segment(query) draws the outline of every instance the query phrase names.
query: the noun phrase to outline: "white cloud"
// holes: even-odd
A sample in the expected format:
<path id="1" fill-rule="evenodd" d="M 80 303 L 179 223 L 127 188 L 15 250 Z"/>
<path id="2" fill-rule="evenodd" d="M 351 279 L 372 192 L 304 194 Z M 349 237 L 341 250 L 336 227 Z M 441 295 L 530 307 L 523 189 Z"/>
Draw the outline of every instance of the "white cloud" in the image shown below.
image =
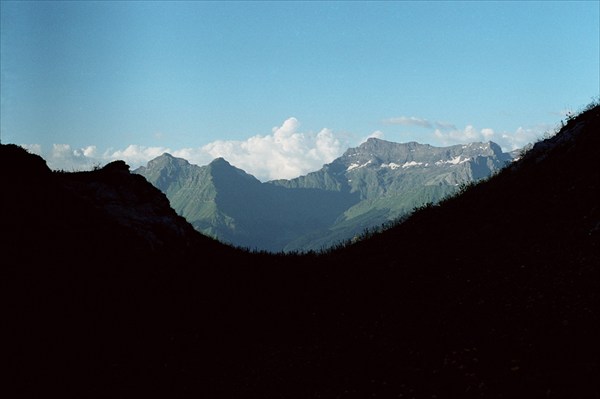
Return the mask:
<path id="1" fill-rule="evenodd" d="M 118 159 L 125 161 L 133 169 L 143 165 L 166 152 L 198 165 L 205 165 L 215 158 L 222 157 L 237 167 L 242 169 L 263 181 L 282 178 L 289 179 L 317 170 L 341 155 L 349 145 L 348 139 L 326 128 L 316 133 L 301 132 L 298 120 L 292 117 L 284 121 L 281 126 L 274 127 L 269 134 L 252 136 L 245 140 L 218 140 L 197 148 L 185 148 L 175 149 L 159 146 L 150 147 L 132 144 L 123 149 L 111 149 L 101 152 L 93 145 L 80 148 L 73 148 L 67 144 L 54 144 L 47 152 L 38 144 L 23 145 L 28 150 L 45 158 L 50 168 L 70 171 L 90 169 Z M 549 130 L 549 126 L 519 127 L 516 131 L 498 133 L 490 128 L 479 129 L 469 125 L 462 129 L 455 128 L 450 124 L 431 123 L 423 119 L 415 118 L 408 118 L 409 122 L 419 123 L 423 126 L 436 126 L 429 143 L 442 146 L 481 141 L 495 141 L 506 151 L 521 148 L 531 142 L 535 142 Z M 377 130 L 368 135 L 361 143 L 372 137 L 383 138 L 384 132 Z"/>
<path id="2" fill-rule="evenodd" d="M 37 155 L 42 156 L 42 149 L 41 145 L 37 144 L 22 144 L 21 147 L 25 149 L 29 152 Z"/>
<path id="3" fill-rule="evenodd" d="M 98 151 L 96 146 L 92 145 L 80 148 L 73 148 L 68 144 L 53 144 L 51 148 L 46 151 L 40 144 L 27 144 L 21 146 L 31 152 L 41 156 L 45 159 L 48 166 L 54 170 L 76 171 L 89 170 L 95 167 L 104 165 L 110 162 L 118 159 L 123 160 L 132 167 L 136 167 L 146 163 L 157 156 L 170 150 L 164 147 L 147 147 L 135 145 L 131 145 L 122 150 L 108 150 L 101 154 Z"/>
<path id="4" fill-rule="evenodd" d="M 317 134 L 298 132 L 299 124 L 297 119 L 292 117 L 287 119 L 281 126 L 277 126 L 272 129 L 272 134 L 263 136 L 259 135 L 254 136 L 244 141 L 215 141 L 201 148 L 213 158 L 222 157 L 226 159 L 232 164 L 244 170 L 262 180 L 293 178 L 318 169 L 324 164 L 332 161 L 341 154 L 346 147 L 339 138 L 338 139 L 330 129 L 323 129 Z"/>
<path id="5" fill-rule="evenodd" d="M 460 143 L 466 143 L 480 141 L 489 141 L 484 138 L 485 137 L 492 137 L 494 133 L 492 129 L 484 129 L 486 132 L 485 136 L 484 136 L 483 131 L 479 131 L 471 125 L 467 125 L 463 130 L 454 129 L 446 132 L 444 132 L 440 129 L 435 129 L 434 134 L 440 144 L 445 145 L 450 145 Z"/>
<path id="6" fill-rule="evenodd" d="M 495 134 L 493 129 L 487 128 L 485 128 L 481 130 L 481 134 L 486 141 L 490 141 L 494 135 Z"/>
<path id="7" fill-rule="evenodd" d="M 553 131 L 549 126 L 543 125 L 531 127 L 519 127 L 514 133 L 502 133 L 501 137 L 498 139 L 498 143 L 502 146 L 503 149 L 509 150 L 513 150 L 521 148 L 530 143 L 533 143 L 541 139 L 549 132 Z"/>
<path id="8" fill-rule="evenodd" d="M 83 170 L 88 170 L 95 166 L 100 164 L 100 160 L 96 158 L 95 154 L 96 150 L 96 146 L 89 146 L 81 148 L 77 148 L 73 149 L 69 144 L 53 144 L 53 145 L 49 153 L 45 153 L 39 145 L 40 154 L 46 159 L 48 165 L 51 169 L 58 170 L 74 171 Z"/>
<path id="9" fill-rule="evenodd" d="M 210 162 L 213 158 L 207 153 L 201 149 L 197 148 L 184 148 L 171 151 L 165 151 L 176 157 L 182 158 L 193 164 L 198 165 L 204 165 Z"/>
<path id="10" fill-rule="evenodd" d="M 132 167 L 134 168 L 146 163 L 150 160 L 159 156 L 166 152 L 170 152 L 170 149 L 165 147 L 148 147 L 137 145 L 130 145 L 123 150 L 108 150 L 103 154 L 102 159 L 106 161 L 110 161 L 119 159 L 124 161 Z"/>
<path id="11" fill-rule="evenodd" d="M 384 138 L 384 134 L 382 131 L 378 130 L 375 131 L 360 141 L 360 145 L 361 144 L 365 142 L 370 138 L 375 138 L 382 139 Z"/>
<path id="12" fill-rule="evenodd" d="M 464 129 L 454 129 L 447 131 L 443 131 L 437 128 L 434 132 L 436 143 L 443 146 L 457 144 L 463 144 L 473 142 L 483 142 L 492 141 L 500 145 L 504 151 L 510 151 L 521 148 L 528 144 L 539 140 L 550 128 L 544 125 L 528 128 L 520 127 L 513 132 L 508 132 L 496 133 L 493 129 L 489 128 L 478 129 L 471 125 L 467 125 Z"/>
<path id="13" fill-rule="evenodd" d="M 394 117 L 386 119 L 383 122 L 386 124 L 406 126 L 417 126 L 427 128 L 431 128 L 433 127 L 432 123 L 425 119 L 411 116 L 411 117 L 402 116 L 398 117 Z"/>
<path id="14" fill-rule="evenodd" d="M 70 145 L 66 144 L 53 144 L 53 147 L 51 151 L 52 157 L 53 158 L 59 159 L 64 158 L 70 158 L 74 153 L 71 149 Z"/>
<path id="15" fill-rule="evenodd" d="M 45 158 L 50 168 L 70 171 L 79 170 L 88 170 L 96 166 L 100 166 L 117 159 L 124 161 L 134 169 L 167 152 L 177 157 L 183 158 L 194 164 L 203 165 L 218 157 L 223 157 L 232 164 L 264 181 L 285 178 L 293 178 L 321 168 L 323 164 L 328 163 L 339 157 L 348 146 L 345 141 L 336 136 L 332 130 L 325 128 L 315 134 L 300 132 L 298 119 L 292 117 L 285 120 L 281 126 L 274 127 L 270 134 L 253 136 L 243 141 L 223 140 L 214 141 L 199 148 L 190 148 L 174 149 L 160 146 L 150 147 L 132 144 L 123 149 L 109 149 L 100 154 L 95 146 L 73 149 L 69 144 L 54 144 L 51 150 L 45 153 L 39 145 L 29 145 L 28 147 Z M 372 133 L 380 136 L 381 131 Z"/>

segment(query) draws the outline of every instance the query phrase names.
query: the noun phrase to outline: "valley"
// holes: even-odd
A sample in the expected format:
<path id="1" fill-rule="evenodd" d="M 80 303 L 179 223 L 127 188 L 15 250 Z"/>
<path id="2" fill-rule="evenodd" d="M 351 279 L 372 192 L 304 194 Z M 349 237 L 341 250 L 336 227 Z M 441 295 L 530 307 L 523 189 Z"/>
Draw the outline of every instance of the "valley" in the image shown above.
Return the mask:
<path id="1" fill-rule="evenodd" d="M 11 397 L 39 397 L 54 393 L 69 397 L 165 397 L 256 398 L 379 397 L 452 398 L 507 397 L 598 398 L 600 257 L 600 171 L 597 162 L 600 145 L 600 107 L 595 104 L 569 120 L 557 135 L 535 144 L 527 154 L 484 181 L 467 187 L 458 195 L 421 208 L 401 222 L 349 245 L 322 253 L 288 254 L 249 251 L 225 245 L 198 232 L 170 207 L 167 196 L 119 160 L 92 172 L 52 172 L 41 158 L 13 145 L 0 145 L 0 178 L 7 191 L 1 198 L 3 327 L 7 390 Z M 223 173 L 233 173 L 250 187 L 261 183 L 226 164 Z"/>
<path id="2" fill-rule="evenodd" d="M 436 147 L 415 143 L 397 143 L 371 138 L 358 147 L 349 149 L 341 156 L 319 170 L 294 179 L 262 182 L 221 158 L 201 167 L 167 154 L 162 155 L 135 171 L 166 194 L 175 210 L 189 221 L 198 231 L 235 246 L 272 252 L 309 251 L 325 250 L 357 238 L 369 229 L 376 229 L 409 213 L 416 207 L 437 202 L 457 192 L 460 187 L 486 178 L 499 171 L 513 159 L 516 153 L 505 153 L 493 142 L 445 147 Z"/>

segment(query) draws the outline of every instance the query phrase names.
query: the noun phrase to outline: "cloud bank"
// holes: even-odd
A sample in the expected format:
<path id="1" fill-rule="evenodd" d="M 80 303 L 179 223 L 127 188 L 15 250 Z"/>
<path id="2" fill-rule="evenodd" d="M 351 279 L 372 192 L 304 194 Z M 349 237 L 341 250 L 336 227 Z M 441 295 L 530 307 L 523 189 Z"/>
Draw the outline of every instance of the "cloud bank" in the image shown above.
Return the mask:
<path id="1" fill-rule="evenodd" d="M 244 141 L 215 141 L 204 146 L 200 149 L 214 158 L 223 157 L 234 165 L 252 174 L 262 180 L 287 179 L 296 177 L 318 169 L 324 164 L 332 161 L 344 151 L 345 147 L 340 139 L 336 137 L 330 129 L 323 129 L 316 134 L 303 133 L 298 131 L 299 123 L 297 119 L 292 117 L 288 119 L 280 126 L 273 128 L 271 134 L 263 136 L 259 135 L 254 136 Z"/>
<path id="2" fill-rule="evenodd" d="M 435 129 L 434 134 L 436 142 L 443 146 L 457 144 L 461 144 L 473 142 L 483 142 L 492 141 L 498 144 L 505 151 L 510 151 L 522 148 L 528 144 L 535 142 L 544 136 L 547 132 L 552 130 L 549 126 L 543 125 L 528 128 L 520 127 L 513 132 L 506 132 L 496 133 L 493 129 L 489 128 L 478 129 L 471 125 L 467 125 L 464 129 L 454 129 L 444 131 L 440 129 Z"/>
<path id="3" fill-rule="evenodd" d="M 269 134 L 253 136 L 245 140 L 217 140 L 197 148 L 174 148 L 158 146 L 145 146 L 133 144 L 121 149 L 111 149 L 101 152 L 93 145 L 80 148 L 74 148 L 67 144 L 55 144 L 47 150 L 38 144 L 22 145 L 28 150 L 44 157 L 51 169 L 68 171 L 87 170 L 101 166 L 113 160 L 124 160 L 133 169 L 143 165 L 166 152 L 198 165 L 204 165 L 218 157 L 223 157 L 233 165 L 246 171 L 262 181 L 278 179 L 291 179 L 319 169 L 341 155 L 351 145 L 359 145 L 370 137 L 384 138 L 384 131 L 377 130 L 361 140 L 351 143 L 340 135 L 336 135 L 331 129 L 325 128 L 317 133 L 308 133 L 300 131 L 299 121 L 292 117 L 284 121 L 281 126 L 274 127 Z M 469 124 L 461 130 L 449 123 L 433 122 L 426 119 L 414 117 L 389 118 L 388 123 L 406 126 L 416 126 L 432 131 L 423 142 L 439 146 L 477 142 L 495 141 L 506 151 L 522 148 L 529 143 L 537 141 L 548 131 L 552 130 L 550 126 L 520 127 L 513 132 L 497 132 L 490 128 L 477 128 Z"/>
<path id="4" fill-rule="evenodd" d="M 536 141 L 545 135 L 546 132 L 554 130 L 548 125 L 540 125 L 532 127 L 519 127 L 513 132 L 497 132 L 491 128 L 477 128 L 472 125 L 468 125 L 462 129 L 457 128 L 454 124 L 446 122 L 436 121 L 431 121 L 427 119 L 413 116 L 400 116 L 386 119 L 381 122 L 387 125 L 393 125 L 424 128 L 425 129 L 434 130 L 430 140 L 430 144 L 444 146 L 474 142 L 482 142 L 493 141 L 500 145 L 504 151 L 510 151 L 521 148 L 528 144 Z"/>
<path id="5" fill-rule="evenodd" d="M 325 128 L 317 133 L 307 133 L 299 131 L 300 124 L 296 118 L 292 117 L 284 121 L 282 125 L 274 127 L 270 134 L 253 136 L 243 141 L 218 140 L 197 148 L 186 148 L 176 149 L 158 146 L 152 147 L 137 145 L 130 145 L 123 149 L 110 149 L 101 153 L 93 146 L 74 148 L 67 144 L 54 144 L 52 148 L 45 152 L 39 144 L 22 145 L 28 150 L 44 157 L 51 169 L 71 171 L 91 169 L 117 159 L 123 160 L 133 168 L 144 165 L 150 160 L 167 152 L 177 157 L 181 157 L 195 164 L 203 165 L 218 157 L 222 157 L 235 166 L 242 169 L 263 181 L 277 179 L 287 179 L 296 177 L 318 169 L 340 156 L 349 145 L 346 141 L 336 136 L 332 130 Z"/>

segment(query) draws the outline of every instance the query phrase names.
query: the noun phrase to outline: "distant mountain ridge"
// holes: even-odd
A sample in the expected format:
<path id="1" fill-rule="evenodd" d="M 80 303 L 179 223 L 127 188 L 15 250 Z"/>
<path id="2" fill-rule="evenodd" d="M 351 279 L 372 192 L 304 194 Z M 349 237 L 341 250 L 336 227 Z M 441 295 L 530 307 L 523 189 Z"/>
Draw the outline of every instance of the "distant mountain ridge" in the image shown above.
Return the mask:
<path id="1" fill-rule="evenodd" d="M 142 175 L 164 192 L 170 200 L 173 207 L 197 229 L 205 234 L 217 237 L 222 241 L 253 249 L 281 250 L 289 241 L 300 234 L 305 234 L 328 223 L 333 223 L 336 216 L 353 203 L 354 197 L 340 193 L 314 189 L 290 190 L 279 186 L 262 183 L 252 176 L 233 166 L 220 157 L 205 166 L 190 165 L 187 161 L 165 154 L 148 163 L 147 167 L 138 168 L 135 172 Z"/>
<path id="2" fill-rule="evenodd" d="M 221 158 L 216 159 L 206 166 L 197 166 L 167 153 L 134 170 L 166 194 L 175 210 L 184 217 L 199 231 L 237 246 L 270 251 L 315 250 L 326 248 L 361 234 L 364 230 L 388 222 L 409 212 L 416 206 L 437 201 L 455 192 L 460 185 L 482 179 L 499 170 L 512 160 L 512 155 L 504 152 L 494 142 L 438 147 L 414 142 L 406 143 L 395 143 L 372 137 L 358 147 L 349 149 L 341 156 L 319 170 L 294 179 L 262 182 Z"/>

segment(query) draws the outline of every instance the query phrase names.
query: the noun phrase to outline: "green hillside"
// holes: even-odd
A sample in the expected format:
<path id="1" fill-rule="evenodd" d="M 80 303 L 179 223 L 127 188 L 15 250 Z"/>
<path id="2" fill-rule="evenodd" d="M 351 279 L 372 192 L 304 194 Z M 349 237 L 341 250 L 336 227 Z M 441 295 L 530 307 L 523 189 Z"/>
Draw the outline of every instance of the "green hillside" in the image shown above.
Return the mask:
<path id="1" fill-rule="evenodd" d="M 405 215 L 416 207 L 437 201 L 456 192 L 460 185 L 482 179 L 499 170 L 513 158 L 493 143 L 477 143 L 447 147 L 435 147 L 413 143 L 399 144 L 376 139 L 370 139 L 359 147 L 350 149 L 342 156 L 320 170 L 292 180 L 280 180 L 263 183 L 220 158 L 201 168 L 166 153 L 135 171 L 164 192 L 177 212 L 188 220 L 198 231 L 237 246 L 274 252 L 323 250 L 357 237 L 367 229 L 375 228 Z"/>

